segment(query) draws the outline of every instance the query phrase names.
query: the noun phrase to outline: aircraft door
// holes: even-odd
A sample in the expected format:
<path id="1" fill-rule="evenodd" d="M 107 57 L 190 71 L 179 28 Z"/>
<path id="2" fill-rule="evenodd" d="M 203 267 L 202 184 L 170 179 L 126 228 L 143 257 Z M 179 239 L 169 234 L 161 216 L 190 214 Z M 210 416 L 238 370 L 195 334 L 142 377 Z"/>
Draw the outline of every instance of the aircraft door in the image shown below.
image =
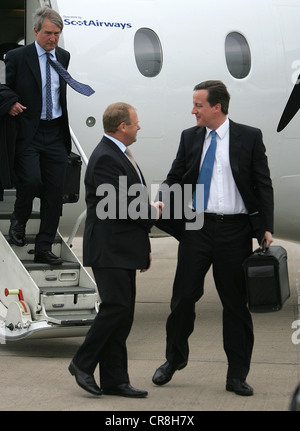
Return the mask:
<path id="1" fill-rule="evenodd" d="M 0 83 L 5 83 L 5 69 L 4 60 L 6 53 L 10 50 L 26 44 L 32 43 L 35 39 L 33 30 L 32 15 L 36 9 L 42 6 L 49 5 L 49 1 L 39 0 L 1 0 L 0 7 Z"/>

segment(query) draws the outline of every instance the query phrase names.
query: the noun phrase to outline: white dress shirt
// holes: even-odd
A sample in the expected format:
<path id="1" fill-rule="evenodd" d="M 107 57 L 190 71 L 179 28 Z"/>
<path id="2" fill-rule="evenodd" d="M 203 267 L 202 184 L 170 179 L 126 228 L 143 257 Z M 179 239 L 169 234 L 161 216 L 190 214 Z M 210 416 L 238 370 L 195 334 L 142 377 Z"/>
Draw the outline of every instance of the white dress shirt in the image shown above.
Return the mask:
<path id="1" fill-rule="evenodd" d="M 216 130 L 216 135 L 217 145 L 214 165 L 207 208 L 205 212 L 221 214 L 247 214 L 248 212 L 235 183 L 232 173 L 229 156 L 229 143 L 230 135 L 229 131 L 230 125 L 228 117 L 223 124 Z M 207 150 L 210 144 L 211 138 L 210 134 L 211 130 L 207 128 L 205 140 L 204 142 L 200 166 L 201 166 Z"/>
<path id="2" fill-rule="evenodd" d="M 51 90 L 53 107 L 52 114 L 53 119 L 60 117 L 62 115 L 62 111 L 60 103 L 60 87 L 59 76 L 57 72 L 50 65 L 51 81 Z M 35 44 L 39 60 L 41 74 L 42 84 L 42 106 L 41 119 L 46 119 L 46 63 L 47 61 L 46 52 L 35 40 Z M 50 52 L 56 61 L 55 49 Z"/>

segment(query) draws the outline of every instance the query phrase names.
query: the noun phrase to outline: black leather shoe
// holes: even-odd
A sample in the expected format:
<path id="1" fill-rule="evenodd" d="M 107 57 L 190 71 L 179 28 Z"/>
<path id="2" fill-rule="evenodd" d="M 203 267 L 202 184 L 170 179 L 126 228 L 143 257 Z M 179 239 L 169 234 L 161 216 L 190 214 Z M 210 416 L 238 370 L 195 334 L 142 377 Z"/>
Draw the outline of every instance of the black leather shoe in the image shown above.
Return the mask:
<path id="1" fill-rule="evenodd" d="M 169 382 L 175 372 L 175 371 L 183 369 L 187 364 L 187 362 L 185 362 L 175 367 L 170 363 L 167 361 L 157 369 L 153 376 L 152 381 L 157 385 L 163 385 Z"/>
<path id="2" fill-rule="evenodd" d="M 36 252 L 34 260 L 37 263 L 45 263 L 51 265 L 59 265 L 63 263 L 63 260 L 55 255 L 50 251 L 38 251 L 40 252 Z"/>
<path id="3" fill-rule="evenodd" d="M 20 224 L 16 219 L 12 218 L 11 221 L 10 229 L 9 230 L 9 234 L 10 242 L 17 246 L 22 247 L 25 245 L 25 229 L 26 225 L 24 224 Z"/>
<path id="4" fill-rule="evenodd" d="M 253 388 L 249 385 L 248 385 L 244 379 L 230 378 L 232 379 L 227 379 L 226 386 L 226 390 L 229 391 L 234 392 L 239 395 L 245 396 L 249 396 L 253 395 Z"/>
<path id="5" fill-rule="evenodd" d="M 98 387 L 93 376 L 86 373 L 82 371 L 75 365 L 73 361 L 72 361 L 69 366 L 68 368 L 71 374 L 71 375 L 75 376 L 76 381 L 79 386 L 88 392 L 94 395 L 100 395 L 102 394 L 102 390 Z"/>
<path id="6" fill-rule="evenodd" d="M 103 388 L 103 393 L 107 395 L 114 395 L 126 397 L 137 398 L 144 398 L 148 395 L 148 391 L 139 390 L 132 387 L 129 383 L 124 383 L 126 384 L 122 384 L 109 388 Z"/>

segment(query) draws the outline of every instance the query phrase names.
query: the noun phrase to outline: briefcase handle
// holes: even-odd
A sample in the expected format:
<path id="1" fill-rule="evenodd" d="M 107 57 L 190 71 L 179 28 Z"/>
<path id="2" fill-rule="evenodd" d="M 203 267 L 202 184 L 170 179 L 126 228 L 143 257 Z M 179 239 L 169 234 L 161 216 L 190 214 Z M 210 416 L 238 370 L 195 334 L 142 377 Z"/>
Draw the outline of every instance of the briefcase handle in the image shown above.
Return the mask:
<path id="1" fill-rule="evenodd" d="M 266 246 L 266 239 L 264 239 L 262 243 L 262 247 L 263 253 L 265 253 L 269 250 L 268 249 Z"/>
<path id="2" fill-rule="evenodd" d="M 266 247 L 266 240 L 264 239 L 262 243 L 262 247 L 255 250 L 254 252 L 255 254 L 264 255 L 268 252 L 269 248 Z"/>

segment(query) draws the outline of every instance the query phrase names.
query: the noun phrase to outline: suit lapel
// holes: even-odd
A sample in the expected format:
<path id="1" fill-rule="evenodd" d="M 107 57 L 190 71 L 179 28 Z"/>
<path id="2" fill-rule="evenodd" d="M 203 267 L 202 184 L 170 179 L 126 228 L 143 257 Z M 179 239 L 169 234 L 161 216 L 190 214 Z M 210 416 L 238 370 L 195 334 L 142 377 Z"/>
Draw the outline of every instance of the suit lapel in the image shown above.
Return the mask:
<path id="1" fill-rule="evenodd" d="M 29 45 L 24 59 L 32 73 L 36 81 L 40 91 L 42 91 L 42 87 L 41 74 L 39 61 L 37 53 L 34 42 L 33 44 Z"/>
<path id="2" fill-rule="evenodd" d="M 111 149 L 113 149 L 120 158 L 121 158 L 122 162 L 123 163 L 133 172 L 138 181 L 139 182 L 140 182 L 140 178 L 134 167 L 126 155 L 120 149 L 117 145 L 108 138 L 106 138 L 105 135 L 102 139 L 102 142 L 109 145 Z M 146 183 L 140 168 L 139 169 L 144 185 L 146 185 Z"/>
<path id="3" fill-rule="evenodd" d="M 64 57 L 61 52 L 58 48 L 59 47 L 56 47 L 55 52 L 56 57 L 57 61 L 59 61 L 66 69 L 65 60 L 64 62 Z"/>
<path id="4" fill-rule="evenodd" d="M 202 127 L 197 129 L 196 128 L 193 140 L 193 151 L 196 153 L 194 154 L 195 160 L 195 164 L 196 162 L 199 166 L 200 164 L 201 156 L 202 154 L 205 136 L 206 130 L 206 128 Z"/>
<path id="5" fill-rule="evenodd" d="M 241 148 L 242 144 L 242 140 L 240 138 L 241 133 L 240 132 L 238 127 L 237 124 L 230 120 L 230 136 L 229 149 L 230 163 L 233 174 L 233 175 L 238 174 L 239 174 L 239 161 Z"/>

